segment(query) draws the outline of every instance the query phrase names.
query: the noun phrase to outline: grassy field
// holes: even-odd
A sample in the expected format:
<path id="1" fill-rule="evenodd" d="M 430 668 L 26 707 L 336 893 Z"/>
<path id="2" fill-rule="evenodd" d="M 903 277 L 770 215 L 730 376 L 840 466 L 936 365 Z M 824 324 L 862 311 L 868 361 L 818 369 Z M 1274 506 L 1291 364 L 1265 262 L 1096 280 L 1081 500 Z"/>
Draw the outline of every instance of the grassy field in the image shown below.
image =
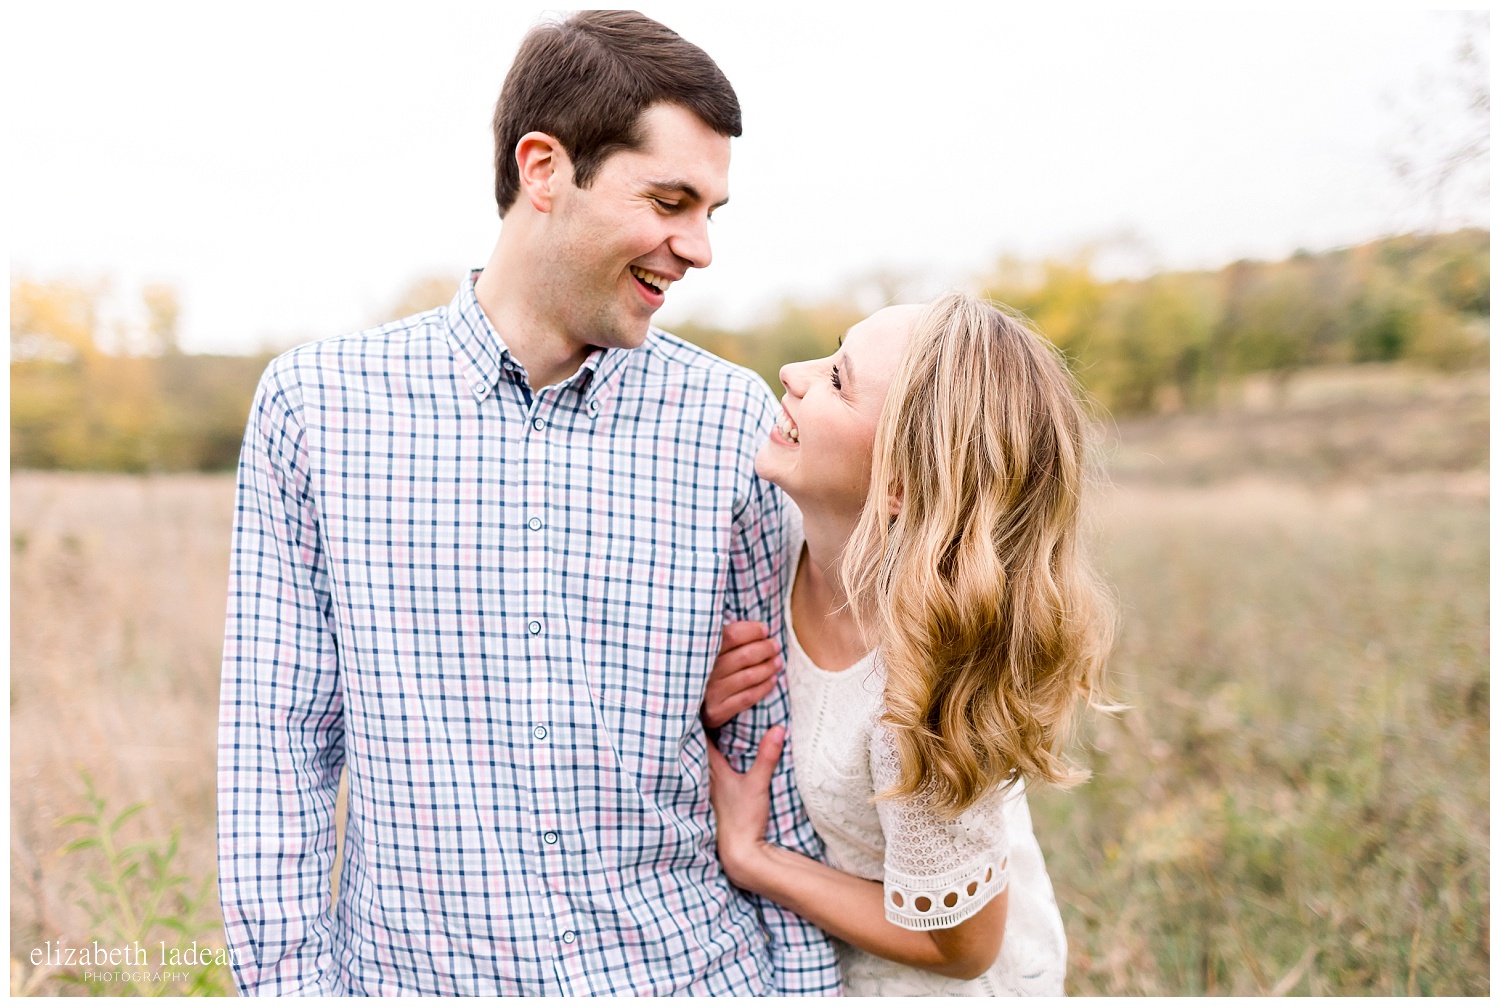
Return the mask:
<path id="1" fill-rule="evenodd" d="M 1034 794 L 1032 811 L 1070 934 L 1070 993 L 1488 994 L 1489 986 L 1488 375 L 1441 376 L 1396 368 L 1366 367 L 1299 377 L 1281 397 L 1251 384 L 1213 416 L 1164 416 L 1117 425 L 1109 449 L 1112 484 L 1103 491 L 1098 523 L 1104 563 L 1122 603 L 1122 633 L 1113 666 L 1114 688 L 1131 710 L 1091 721 L 1077 751 L 1096 776 L 1075 792 Z M 201 881 L 212 872 L 215 707 L 233 487 L 229 476 L 131 477 L 15 472 L 12 481 L 12 990 L 43 994 L 71 988 L 25 959 L 44 940 L 89 938 L 89 916 L 75 901 L 101 905 L 85 875 L 99 851 L 58 852 L 83 826 L 57 826 L 58 817 L 87 809 L 81 767 L 115 810 L 140 800 L 149 806 L 120 829 L 124 838 L 161 840 L 180 829 L 182 876 Z"/>

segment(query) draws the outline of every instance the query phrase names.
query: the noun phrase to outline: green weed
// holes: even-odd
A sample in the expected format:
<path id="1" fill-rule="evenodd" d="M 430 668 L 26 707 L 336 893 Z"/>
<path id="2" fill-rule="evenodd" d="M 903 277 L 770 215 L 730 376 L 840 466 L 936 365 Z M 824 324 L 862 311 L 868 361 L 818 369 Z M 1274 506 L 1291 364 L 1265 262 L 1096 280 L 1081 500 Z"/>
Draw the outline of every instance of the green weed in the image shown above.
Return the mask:
<path id="1" fill-rule="evenodd" d="M 89 917 L 89 937 L 79 949 L 130 949 L 124 963 L 44 965 L 32 974 L 33 986 L 46 979 L 60 987 L 100 995 L 229 995 L 233 990 L 231 975 L 222 960 L 224 943 L 218 912 L 215 878 L 211 874 L 196 882 L 178 869 L 179 833 L 164 841 L 126 842 L 122 836 L 128 823 L 147 807 L 137 802 L 115 813 L 86 772 L 81 771 L 88 810 L 60 818 L 57 827 L 82 831 L 61 849 L 61 856 L 83 870 L 86 887 L 75 902 Z"/>

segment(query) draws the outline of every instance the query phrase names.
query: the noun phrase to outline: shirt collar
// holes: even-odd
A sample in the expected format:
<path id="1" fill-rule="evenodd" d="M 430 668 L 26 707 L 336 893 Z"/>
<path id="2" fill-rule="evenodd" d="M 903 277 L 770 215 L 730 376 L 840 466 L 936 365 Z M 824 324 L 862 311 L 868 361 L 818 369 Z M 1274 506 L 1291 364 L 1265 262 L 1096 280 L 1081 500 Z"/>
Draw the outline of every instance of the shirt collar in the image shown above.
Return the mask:
<path id="1" fill-rule="evenodd" d="M 508 371 L 520 367 L 478 303 L 474 284 L 481 270 L 474 269 L 465 276 L 446 311 L 449 341 L 462 368 L 471 394 L 481 400 L 495 390 Z M 632 351 L 620 348 L 596 349 L 588 354 L 578 371 L 562 384 L 575 386 L 580 395 L 587 399 L 589 415 L 596 416 L 608 399 L 616 378 Z"/>
<path id="2" fill-rule="evenodd" d="M 509 350 L 491 325 L 477 301 L 474 284 L 479 271 L 474 270 L 464 277 L 446 311 L 446 318 L 449 341 L 463 371 L 471 393 L 478 399 L 483 399 L 497 387 L 510 360 Z"/>

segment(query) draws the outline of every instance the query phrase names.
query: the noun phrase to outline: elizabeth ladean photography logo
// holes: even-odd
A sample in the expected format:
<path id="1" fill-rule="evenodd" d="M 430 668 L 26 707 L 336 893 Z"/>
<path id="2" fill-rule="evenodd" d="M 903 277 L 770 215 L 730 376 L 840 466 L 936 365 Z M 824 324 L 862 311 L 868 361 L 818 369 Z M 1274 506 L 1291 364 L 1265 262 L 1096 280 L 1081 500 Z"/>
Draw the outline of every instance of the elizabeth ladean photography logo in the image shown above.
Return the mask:
<path id="1" fill-rule="evenodd" d="M 138 942 L 122 946 L 106 947 L 95 941 L 75 948 L 60 938 L 57 942 L 45 941 L 43 947 L 32 949 L 29 956 L 31 965 L 71 968 L 90 967 L 128 967 L 138 969 L 165 969 L 190 966 L 197 967 L 212 965 L 238 965 L 237 953 L 232 949 L 199 945 L 193 940 L 187 948 L 168 947 L 165 941 L 158 942 L 159 952 L 154 964 L 150 959 L 150 952 Z M 111 981 L 97 974 L 85 973 L 86 977 L 101 981 Z M 169 976 L 155 977 L 170 982 Z"/>

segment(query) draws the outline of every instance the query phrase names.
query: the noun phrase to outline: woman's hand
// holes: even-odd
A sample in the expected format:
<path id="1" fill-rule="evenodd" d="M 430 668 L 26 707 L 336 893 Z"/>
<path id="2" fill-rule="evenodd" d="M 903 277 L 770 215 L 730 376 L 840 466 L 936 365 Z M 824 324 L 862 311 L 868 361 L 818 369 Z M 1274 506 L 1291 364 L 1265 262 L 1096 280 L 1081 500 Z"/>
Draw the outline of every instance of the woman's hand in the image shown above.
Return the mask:
<path id="1" fill-rule="evenodd" d="M 737 773 L 714 744 L 708 745 L 710 797 L 717 821 L 717 847 L 721 863 L 732 883 L 749 891 L 757 891 L 758 871 L 770 846 L 766 840 L 769 815 L 769 793 L 772 776 L 784 746 L 785 729 L 778 726 L 770 729 L 760 741 L 755 762 L 745 774 Z"/>
<path id="2" fill-rule="evenodd" d="M 774 689 L 777 674 L 783 665 L 778 642 L 769 637 L 766 625 L 758 622 L 738 621 L 724 624 L 720 652 L 714 664 L 706 690 L 700 716 L 706 728 L 714 730 L 762 700 Z"/>

